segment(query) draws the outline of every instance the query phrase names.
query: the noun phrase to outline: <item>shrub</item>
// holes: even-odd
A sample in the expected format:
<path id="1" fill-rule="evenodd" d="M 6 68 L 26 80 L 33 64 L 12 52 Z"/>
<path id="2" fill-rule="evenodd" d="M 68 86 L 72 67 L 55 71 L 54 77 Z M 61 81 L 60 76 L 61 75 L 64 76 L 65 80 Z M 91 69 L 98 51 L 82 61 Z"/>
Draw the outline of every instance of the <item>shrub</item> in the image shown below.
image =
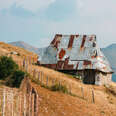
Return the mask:
<path id="1" fill-rule="evenodd" d="M 20 86 L 21 82 L 24 78 L 24 77 L 28 75 L 28 74 L 20 70 L 19 69 L 18 65 L 15 63 L 11 57 L 3 56 L 1 57 L 0 58 L 0 79 L 5 81 L 5 84 L 8 86 L 13 87 L 17 87 L 18 88 Z"/>
<path id="2" fill-rule="evenodd" d="M 20 56 L 20 53 L 18 53 L 17 56 Z"/>
<path id="3" fill-rule="evenodd" d="M 52 86 L 51 85 L 51 90 L 54 91 L 60 91 L 64 93 L 68 93 L 68 91 L 67 87 L 62 85 L 56 84 Z"/>
<path id="4" fill-rule="evenodd" d="M 17 69 L 18 71 L 18 65 L 13 61 L 11 57 L 2 56 L 1 58 L 0 56 L 0 79 L 4 79 L 9 76 L 11 76 Z"/>
<path id="5" fill-rule="evenodd" d="M 16 87 L 16 88 L 20 87 L 20 85 L 25 76 L 25 72 L 24 72 L 20 70 L 16 71 L 15 71 L 11 77 L 6 80 L 6 85 L 12 87 Z"/>

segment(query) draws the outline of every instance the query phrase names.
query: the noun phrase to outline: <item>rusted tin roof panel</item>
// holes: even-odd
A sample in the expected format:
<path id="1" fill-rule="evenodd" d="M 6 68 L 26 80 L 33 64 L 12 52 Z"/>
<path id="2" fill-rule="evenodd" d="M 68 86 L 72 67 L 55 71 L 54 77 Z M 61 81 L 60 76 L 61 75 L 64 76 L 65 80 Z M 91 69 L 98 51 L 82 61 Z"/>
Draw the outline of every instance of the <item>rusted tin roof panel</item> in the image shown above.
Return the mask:
<path id="1" fill-rule="evenodd" d="M 57 70 L 78 70 L 91 69 L 95 69 L 100 71 L 110 73 L 108 72 L 113 72 L 107 59 L 98 47 L 97 44 L 96 40 L 96 36 L 94 35 L 59 35 L 57 34 L 54 39 L 51 43 L 49 47 L 45 48 L 47 49 L 43 51 L 43 55 L 39 56 L 42 58 L 40 59 L 39 60 L 40 64 L 44 64 L 45 65 L 50 66 L 50 68 L 56 67 Z M 49 64 L 56 64 L 56 66 L 48 65 Z"/>
<path id="2" fill-rule="evenodd" d="M 65 48 L 59 48 L 57 52 L 57 61 L 61 60 L 64 61 L 65 61 L 66 58 L 70 57 L 70 53 L 71 54 L 70 50 L 69 50 Z"/>

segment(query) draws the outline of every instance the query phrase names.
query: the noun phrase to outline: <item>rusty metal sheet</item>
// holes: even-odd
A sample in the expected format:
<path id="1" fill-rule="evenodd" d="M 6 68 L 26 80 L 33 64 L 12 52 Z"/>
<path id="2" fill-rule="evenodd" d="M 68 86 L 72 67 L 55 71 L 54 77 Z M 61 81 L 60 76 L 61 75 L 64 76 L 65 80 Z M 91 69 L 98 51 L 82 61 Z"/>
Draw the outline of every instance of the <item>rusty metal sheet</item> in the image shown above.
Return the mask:
<path id="1" fill-rule="evenodd" d="M 82 43 L 80 48 L 82 48 L 80 49 L 84 48 L 84 45 L 86 41 L 86 35 L 84 35 L 82 39 Z"/>
<path id="2" fill-rule="evenodd" d="M 58 56 L 59 56 L 59 58 L 61 61 L 64 56 L 65 56 L 66 52 L 64 49 L 61 49 L 61 50 Z"/>
<path id="3" fill-rule="evenodd" d="M 65 61 L 65 59 L 70 57 L 70 53 L 71 53 L 69 49 L 63 48 L 59 48 L 57 51 L 57 61 L 61 60 L 64 61 Z M 64 51 L 66 52 L 62 55 L 62 59 L 60 59 L 60 56 L 63 50 Z"/>
<path id="4" fill-rule="evenodd" d="M 68 48 L 72 48 L 74 39 L 76 37 L 73 35 L 71 35 L 70 38 L 68 45 Z"/>
<path id="5" fill-rule="evenodd" d="M 41 58 L 38 60 L 40 65 L 44 64 L 44 65 L 48 66 L 49 64 L 49 67 L 54 69 L 61 70 L 78 70 L 93 69 L 108 73 L 112 73 L 113 71 L 107 59 L 101 51 L 99 47 L 97 45 L 96 39 L 96 35 L 67 35 L 57 34 L 52 42 L 51 42 L 50 46 L 47 47 L 46 50 L 43 51 L 43 55 L 39 56 Z"/>

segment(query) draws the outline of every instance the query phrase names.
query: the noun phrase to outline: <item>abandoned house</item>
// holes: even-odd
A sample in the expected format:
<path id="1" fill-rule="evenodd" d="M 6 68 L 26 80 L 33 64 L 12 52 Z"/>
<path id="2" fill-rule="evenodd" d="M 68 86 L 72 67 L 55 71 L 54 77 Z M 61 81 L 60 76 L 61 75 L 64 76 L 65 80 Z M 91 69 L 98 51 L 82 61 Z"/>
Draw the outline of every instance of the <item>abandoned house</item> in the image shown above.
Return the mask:
<path id="1" fill-rule="evenodd" d="M 104 85 L 109 84 L 112 80 L 112 75 L 113 71 L 111 68 L 109 63 L 104 55 L 98 47 L 96 41 L 96 36 L 94 35 L 64 35 L 56 34 L 55 38 L 53 40 L 50 45 L 43 50 L 39 56 L 38 63 L 40 65 L 50 68 L 60 71 L 62 71 L 70 73 L 74 73 L 82 78 L 83 82 L 83 83 L 88 84 Z"/>

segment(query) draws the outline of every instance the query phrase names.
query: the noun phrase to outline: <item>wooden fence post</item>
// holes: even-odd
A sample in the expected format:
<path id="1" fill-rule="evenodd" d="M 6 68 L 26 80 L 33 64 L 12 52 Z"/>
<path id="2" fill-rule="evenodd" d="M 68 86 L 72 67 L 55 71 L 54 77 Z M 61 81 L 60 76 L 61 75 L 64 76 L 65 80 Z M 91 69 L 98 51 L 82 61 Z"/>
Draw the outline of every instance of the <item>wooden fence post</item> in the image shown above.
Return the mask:
<path id="1" fill-rule="evenodd" d="M 29 100 L 30 98 L 29 93 L 28 91 L 27 98 L 27 116 L 29 116 Z"/>
<path id="2" fill-rule="evenodd" d="M 14 109 L 13 104 L 14 106 L 14 101 L 13 103 L 14 99 L 14 95 L 12 90 L 12 116 L 14 116 L 14 111 L 13 111 Z"/>
<path id="3" fill-rule="evenodd" d="M 26 111 L 27 113 L 26 109 L 27 111 L 26 105 L 27 107 L 26 102 L 26 95 L 24 93 L 24 116 L 26 116 Z"/>
<path id="4" fill-rule="evenodd" d="M 35 94 L 32 94 L 32 116 L 34 116 L 35 112 L 34 114 L 35 109 L 34 111 L 34 104 L 35 106 L 34 102 L 35 98 L 34 100 L 35 96 Z"/>
<path id="5" fill-rule="evenodd" d="M 30 91 L 29 98 L 29 116 L 33 115 L 32 114 L 32 96 Z"/>
<path id="6" fill-rule="evenodd" d="M 92 88 L 92 102 L 95 103 L 95 101 L 94 90 Z"/>
<path id="7" fill-rule="evenodd" d="M 40 83 L 40 72 L 38 72 L 38 79 Z"/>
<path id="8" fill-rule="evenodd" d="M 6 95 L 5 90 L 4 88 L 3 95 L 3 114 L 2 112 L 3 116 L 5 116 L 5 107 L 6 103 L 5 105 L 6 101 Z"/>
<path id="9" fill-rule="evenodd" d="M 19 109 L 20 105 L 20 97 L 19 99 L 20 95 L 20 92 L 19 95 L 16 97 L 18 97 L 17 100 L 17 116 L 20 116 L 19 110 L 20 111 Z"/>
<path id="10" fill-rule="evenodd" d="M 46 78 L 46 85 L 48 88 L 48 75 Z"/>
<path id="11" fill-rule="evenodd" d="M 30 75 L 32 72 L 32 64 L 30 67 Z"/>
<path id="12" fill-rule="evenodd" d="M 69 85 L 69 93 L 72 94 L 71 85 Z"/>
<path id="13" fill-rule="evenodd" d="M 43 72 L 41 72 L 41 86 L 43 83 Z"/>
<path id="14" fill-rule="evenodd" d="M 25 59 L 23 59 L 23 69 L 25 69 Z"/>
<path id="15" fill-rule="evenodd" d="M 54 84 L 55 82 L 53 78 L 52 81 L 52 86 L 56 85 Z M 60 82 L 60 84 L 61 84 L 61 83 Z"/>
<path id="16" fill-rule="evenodd" d="M 8 99 L 8 92 L 6 92 L 6 104 L 7 102 L 6 107 L 7 110 L 6 111 L 6 116 L 9 115 L 8 112 L 8 108 L 9 104 Z"/>
<path id="17" fill-rule="evenodd" d="M 19 115 L 22 116 L 22 93 L 20 91 L 19 100 Z"/>
<path id="18" fill-rule="evenodd" d="M 35 78 L 35 68 L 33 71 L 33 78 Z"/>
<path id="19" fill-rule="evenodd" d="M 61 82 L 59 80 L 59 87 L 61 90 Z"/>
<path id="20" fill-rule="evenodd" d="M 82 97 L 84 100 L 84 91 L 82 86 L 81 89 Z"/>
<path id="21" fill-rule="evenodd" d="M 39 111 L 38 106 L 38 102 L 39 98 L 38 100 L 38 94 L 36 92 L 36 116 L 38 116 Z"/>
<path id="22" fill-rule="evenodd" d="M 26 63 L 26 70 L 28 73 L 28 63 Z"/>

